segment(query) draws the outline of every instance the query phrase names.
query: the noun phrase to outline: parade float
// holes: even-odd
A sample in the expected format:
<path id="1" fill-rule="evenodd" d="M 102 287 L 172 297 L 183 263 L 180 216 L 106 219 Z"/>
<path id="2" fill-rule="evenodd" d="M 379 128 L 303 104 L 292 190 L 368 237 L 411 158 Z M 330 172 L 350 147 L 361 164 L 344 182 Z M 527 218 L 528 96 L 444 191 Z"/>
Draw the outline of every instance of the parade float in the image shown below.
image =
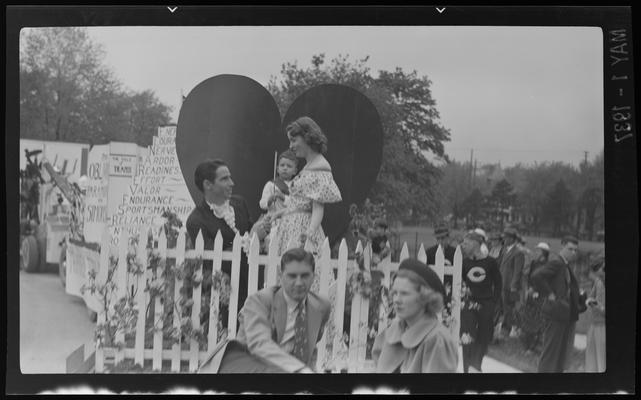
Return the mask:
<path id="1" fill-rule="evenodd" d="M 205 249 L 202 233 L 191 239 L 184 226 L 187 216 L 202 197 L 192 178 L 197 164 L 206 159 L 224 159 L 232 172 L 235 182 L 234 193 L 245 197 L 255 220 L 262 187 L 273 175 L 274 154 L 289 147 L 283 127 L 300 116 L 309 115 L 322 127 L 330 143 L 327 158 L 333 168 L 333 174 L 343 196 L 343 202 L 327 207 L 323 224 L 327 237 L 317 257 L 317 267 L 320 271 L 320 291 L 327 294 L 331 275 L 335 277 L 334 322 L 328 326 L 318 347 L 317 372 L 372 372 L 371 341 L 392 317 L 386 294 L 393 274 L 401 261 L 410 255 L 404 244 L 397 261 L 388 257 L 376 265 L 382 276 L 373 296 L 371 273 L 371 245 L 360 243 L 351 253 L 343 236 L 350 222 L 349 205 L 363 203 L 376 179 L 382 158 L 382 127 L 375 107 L 363 94 L 347 86 L 329 84 L 315 87 L 300 95 L 291 105 L 282 119 L 275 102 L 267 90 L 251 79 L 235 75 L 220 75 L 204 81 L 195 87 L 183 103 L 177 127 L 160 127 L 153 144 L 144 155 L 130 159 L 131 174 L 120 181 L 105 173 L 94 179 L 96 197 L 85 196 L 85 206 L 101 205 L 103 217 L 84 220 L 85 242 L 99 243 L 94 250 L 68 242 L 67 292 L 78 291 L 97 311 L 95 350 L 88 358 L 82 346 L 68 358 L 68 372 L 118 373 L 123 372 L 194 372 L 210 358 L 223 341 L 236 336 L 236 316 L 242 305 L 238 303 L 241 251 L 246 253 L 249 272 L 248 295 L 277 282 L 279 257 L 273 240 L 268 248 L 261 248 L 257 237 L 243 238 L 237 234 L 231 249 L 223 250 L 222 237 L 218 234 L 211 249 Z M 445 265 L 442 250 L 437 253 L 435 269 L 441 278 L 449 283 L 449 311 L 441 317 L 457 338 L 462 256 L 459 248 L 452 267 Z M 102 162 L 101 171 L 115 171 L 107 152 L 90 159 Z M 231 263 L 231 275 L 222 274 L 222 262 Z M 258 282 L 260 268 L 265 270 L 265 282 Z M 421 247 L 417 258 L 427 259 Z M 353 253 L 363 255 L 358 259 L 348 257 Z"/>

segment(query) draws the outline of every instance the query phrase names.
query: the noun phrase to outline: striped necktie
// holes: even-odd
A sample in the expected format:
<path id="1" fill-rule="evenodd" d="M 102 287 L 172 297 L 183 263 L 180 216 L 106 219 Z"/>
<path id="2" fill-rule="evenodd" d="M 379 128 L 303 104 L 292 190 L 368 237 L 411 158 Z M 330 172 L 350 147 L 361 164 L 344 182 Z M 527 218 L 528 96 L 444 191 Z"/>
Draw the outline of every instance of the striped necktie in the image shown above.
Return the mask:
<path id="1" fill-rule="evenodd" d="M 304 302 L 300 302 L 297 307 L 298 312 L 296 317 L 294 329 L 294 345 L 291 353 L 293 356 L 306 363 L 307 361 L 308 341 L 306 312 Z"/>

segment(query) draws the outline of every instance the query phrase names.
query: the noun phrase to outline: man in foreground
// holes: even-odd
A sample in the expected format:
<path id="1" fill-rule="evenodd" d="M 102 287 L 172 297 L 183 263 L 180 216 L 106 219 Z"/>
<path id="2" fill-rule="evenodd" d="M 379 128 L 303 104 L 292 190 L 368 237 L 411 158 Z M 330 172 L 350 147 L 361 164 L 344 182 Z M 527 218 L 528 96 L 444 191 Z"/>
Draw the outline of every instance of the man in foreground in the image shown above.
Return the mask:
<path id="1" fill-rule="evenodd" d="M 281 286 L 268 287 L 248 297 L 239 316 L 240 327 L 236 339 L 226 341 L 213 351 L 213 356 L 199 368 L 199 373 L 312 373 L 316 360 L 316 345 L 322 336 L 325 324 L 329 318 L 330 304 L 328 300 L 310 291 L 314 276 L 315 262 L 312 254 L 300 248 L 295 248 L 285 252 L 281 259 Z"/>

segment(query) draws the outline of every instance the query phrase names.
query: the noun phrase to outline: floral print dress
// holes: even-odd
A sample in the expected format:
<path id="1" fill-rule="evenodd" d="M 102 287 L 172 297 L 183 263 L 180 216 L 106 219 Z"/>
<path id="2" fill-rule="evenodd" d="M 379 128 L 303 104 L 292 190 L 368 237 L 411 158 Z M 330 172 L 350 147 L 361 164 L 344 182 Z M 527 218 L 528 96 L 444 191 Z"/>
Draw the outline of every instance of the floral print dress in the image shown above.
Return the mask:
<path id="1" fill-rule="evenodd" d="M 278 221 L 275 239 L 278 244 L 278 254 L 282 255 L 287 250 L 297 247 L 303 247 L 306 243 L 301 243 L 300 236 L 308 230 L 311 221 L 313 204 L 314 201 L 324 204 L 342 201 L 340 190 L 334 180 L 329 163 L 322 156 L 303 168 L 299 174 L 290 183 L 290 193 L 285 204 L 286 209 L 282 217 Z M 318 259 L 325 235 L 321 225 L 308 239 L 311 249 L 307 247 L 314 255 Z M 329 276 L 329 293 L 323 293 L 329 297 L 330 302 L 334 304 L 336 289 L 334 273 Z M 320 293 L 320 268 L 316 268 L 314 280 L 311 288 L 311 292 Z M 332 341 L 329 337 L 327 341 L 328 349 L 326 360 L 322 360 L 323 368 L 330 368 L 331 354 L 330 350 Z M 332 307 L 326 328 L 329 332 L 333 332 L 334 318 L 334 307 Z"/>

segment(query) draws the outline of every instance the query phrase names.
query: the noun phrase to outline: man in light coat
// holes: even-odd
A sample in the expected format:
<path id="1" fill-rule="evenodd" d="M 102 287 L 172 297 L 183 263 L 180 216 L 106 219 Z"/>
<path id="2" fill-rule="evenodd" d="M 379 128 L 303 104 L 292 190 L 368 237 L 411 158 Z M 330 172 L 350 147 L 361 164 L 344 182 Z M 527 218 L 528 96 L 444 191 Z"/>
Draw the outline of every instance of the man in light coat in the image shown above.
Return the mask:
<path id="1" fill-rule="evenodd" d="M 240 327 L 236 338 L 225 342 L 217 347 L 199 369 L 199 373 L 313 373 L 316 360 L 316 345 L 321 339 L 330 311 L 330 302 L 325 298 L 310 291 L 314 275 L 315 262 L 312 254 L 300 248 L 294 248 L 284 253 L 281 260 L 281 286 L 269 287 L 259 291 L 248 297 L 239 316 Z"/>

